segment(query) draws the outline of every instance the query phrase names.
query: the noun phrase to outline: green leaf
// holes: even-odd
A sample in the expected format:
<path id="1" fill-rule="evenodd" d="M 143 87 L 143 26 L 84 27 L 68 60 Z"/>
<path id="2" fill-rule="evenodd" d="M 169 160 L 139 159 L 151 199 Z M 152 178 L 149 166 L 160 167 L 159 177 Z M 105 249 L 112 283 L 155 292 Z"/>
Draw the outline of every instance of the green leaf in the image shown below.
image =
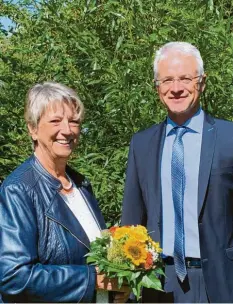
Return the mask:
<path id="1" fill-rule="evenodd" d="M 131 278 L 129 279 L 134 280 L 135 280 L 140 276 L 141 272 L 131 272 Z"/>
<path id="2" fill-rule="evenodd" d="M 155 276 L 157 275 L 151 274 L 149 275 L 145 275 L 142 280 L 141 283 L 141 285 L 147 288 L 152 288 L 158 290 L 163 291 L 162 288 L 162 286 L 160 280 Z"/>
<path id="3" fill-rule="evenodd" d="M 91 263 L 97 262 L 95 261 L 97 260 L 93 257 L 89 256 L 89 258 L 88 256 L 86 260 L 88 264 Z"/>
<path id="4" fill-rule="evenodd" d="M 118 273 L 118 277 L 125 277 L 123 276 L 128 277 L 126 276 L 130 277 L 131 275 L 131 271 L 122 271 Z"/>
<path id="5" fill-rule="evenodd" d="M 154 271 L 155 273 L 160 275 L 165 276 L 165 274 L 162 268 L 156 268 Z"/>
<path id="6" fill-rule="evenodd" d="M 120 47 L 124 39 L 124 35 L 123 35 L 119 37 L 117 42 L 115 50 L 117 51 Z"/>
<path id="7" fill-rule="evenodd" d="M 120 289 L 123 283 L 123 277 L 122 276 L 118 276 L 118 285 L 119 289 Z"/>

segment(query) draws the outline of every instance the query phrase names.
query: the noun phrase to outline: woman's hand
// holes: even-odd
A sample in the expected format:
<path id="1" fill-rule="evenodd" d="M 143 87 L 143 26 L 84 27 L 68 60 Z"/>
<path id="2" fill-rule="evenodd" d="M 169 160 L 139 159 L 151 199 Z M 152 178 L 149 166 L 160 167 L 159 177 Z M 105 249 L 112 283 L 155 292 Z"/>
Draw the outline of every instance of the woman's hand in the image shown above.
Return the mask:
<path id="1" fill-rule="evenodd" d="M 125 303 L 128 299 L 131 291 L 128 285 L 124 285 L 124 283 L 119 290 L 118 285 L 118 280 L 115 278 L 108 278 L 103 274 L 97 274 L 96 287 L 96 289 L 102 289 L 110 291 L 114 291 L 113 292 L 114 303 Z"/>

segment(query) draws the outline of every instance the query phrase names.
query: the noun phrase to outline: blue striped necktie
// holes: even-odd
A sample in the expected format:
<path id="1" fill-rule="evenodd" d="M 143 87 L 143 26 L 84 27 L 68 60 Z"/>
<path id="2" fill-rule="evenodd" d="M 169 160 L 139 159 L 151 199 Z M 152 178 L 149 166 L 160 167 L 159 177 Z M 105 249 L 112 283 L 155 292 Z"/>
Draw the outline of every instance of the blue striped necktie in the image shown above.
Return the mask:
<path id="1" fill-rule="evenodd" d="M 187 271 L 185 263 L 185 244 L 184 225 L 183 206 L 185 183 L 184 156 L 184 148 L 182 138 L 183 134 L 187 131 L 186 127 L 181 126 L 175 128 L 176 136 L 173 144 L 172 155 L 171 167 L 172 187 L 172 192 L 174 208 L 175 218 L 175 230 L 174 253 L 174 261 L 176 273 L 181 282 L 183 282 L 187 274 Z"/>

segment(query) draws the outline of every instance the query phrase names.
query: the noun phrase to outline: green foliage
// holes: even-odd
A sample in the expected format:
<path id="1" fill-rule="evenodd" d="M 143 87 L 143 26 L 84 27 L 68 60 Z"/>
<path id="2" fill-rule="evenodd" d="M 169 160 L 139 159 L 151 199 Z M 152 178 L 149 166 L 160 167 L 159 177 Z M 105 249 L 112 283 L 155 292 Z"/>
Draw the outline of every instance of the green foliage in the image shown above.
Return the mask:
<path id="1" fill-rule="evenodd" d="M 71 162 L 74 167 L 88 176 L 91 181 L 107 222 L 111 224 L 119 220 L 129 141 L 133 133 L 165 118 L 165 110 L 161 106 L 153 87 L 152 63 L 155 50 L 166 42 L 180 40 L 191 42 L 199 48 L 203 57 L 208 78 L 206 91 L 202 99 L 203 107 L 213 114 L 226 119 L 232 119 L 232 93 L 233 65 L 232 2 L 228 0 L 211 1 L 207 0 L 188 1 L 180 0 L 123 0 L 119 1 L 109 0 L 71 0 L 67 1 L 55 0 L 31 1 L 27 0 L 15 3 L 0 1 L 0 14 L 11 18 L 16 24 L 16 29 L 7 34 L 0 26 L 0 181 L 31 153 L 31 146 L 23 120 L 23 106 L 27 90 L 37 82 L 48 80 L 58 81 L 67 84 L 77 90 L 86 107 L 86 119 L 83 125 L 84 130 L 78 151 L 74 153 Z"/>

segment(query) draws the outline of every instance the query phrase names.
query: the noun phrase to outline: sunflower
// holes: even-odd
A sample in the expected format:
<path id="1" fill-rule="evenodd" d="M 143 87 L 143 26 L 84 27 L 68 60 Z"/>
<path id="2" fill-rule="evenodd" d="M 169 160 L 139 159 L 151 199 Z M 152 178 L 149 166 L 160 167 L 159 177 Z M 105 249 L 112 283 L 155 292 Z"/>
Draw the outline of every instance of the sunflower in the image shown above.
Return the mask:
<path id="1" fill-rule="evenodd" d="M 127 258 L 128 258 L 132 261 L 134 265 L 139 266 L 141 263 L 145 263 L 145 261 L 147 257 L 147 252 L 144 244 L 134 239 L 128 239 L 124 245 L 123 248 L 123 250 Z"/>

